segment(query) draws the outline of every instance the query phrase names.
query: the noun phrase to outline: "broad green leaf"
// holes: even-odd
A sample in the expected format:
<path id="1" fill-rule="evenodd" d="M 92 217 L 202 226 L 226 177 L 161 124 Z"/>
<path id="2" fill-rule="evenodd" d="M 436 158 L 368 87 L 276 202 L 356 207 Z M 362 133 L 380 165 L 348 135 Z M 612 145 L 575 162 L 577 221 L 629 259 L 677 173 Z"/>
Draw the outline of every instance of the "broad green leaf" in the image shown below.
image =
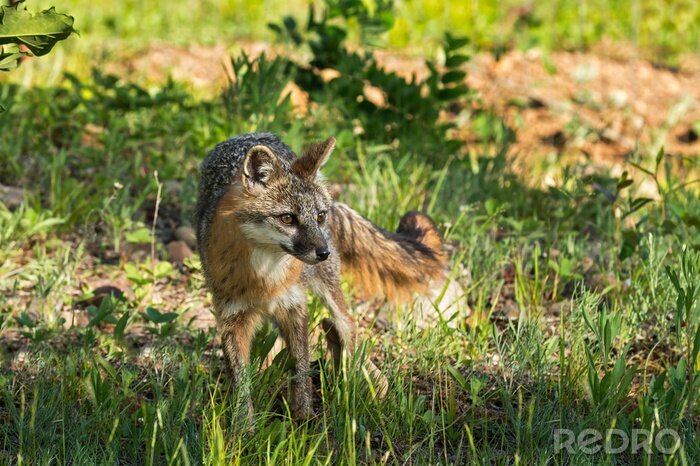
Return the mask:
<path id="1" fill-rule="evenodd" d="M 164 313 L 161 315 L 160 322 L 157 323 L 167 323 L 172 321 L 178 318 L 180 314 L 173 312 L 167 312 L 169 313 Z"/>
<path id="2" fill-rule="evenodd" d="M 164 278 L 173 272 L 173 267 L 171 263 L 166 261 L 162 262 L 158 262 L 155 266 L 154 271 L 156 278 Z"/>
<path id="3" fill-rule="evenodd" d="M 263 364 L 270 351 L 271 351 L 279 335 L 279 334 L 276 330 L 271 331 L 257 348 L 259 359 L 260 357 L 260 368 Z"/>
<path id="4" fill-rule="evenodd" d="M 19 316 L 15 316 L 15 319 L 18 324 L 31 328 L 35 327 L 37 324 L 26 312 L 22 312 Z"/>
<path id="5" fill-rule="evenodd" d="M 165 323 L 169 322 L 175 319 L 179 316 L 178 314 L 173 312 L 163 313 L 152 307 L 148 307 L 146 310 L 145 316 L 151 321 L 158 324 Z"/>
<path id="6" fill-rule="evenodd" d="M 148 274 L 140 269 L 136 266 L 130 263 L 126 263 L 124 267 L 127 279 L 132 282 L 138 285 L 142 285 L 148 283 L 150 278 Z"/>
<path id="7" fill-rule="evenodd" d="M 151 230 L 145 227 L 143 227 L 126 233 L 125 237 L 128 242 L 134 244 L 147 244 L 151 242 Z"/>
<path id="8" fill-rule="evenodd" d="M 65 39 L 75 32 L 73 28 L 74 17 L 63 14 L 57 13 L 53 7 L 38 14 L 32 14 L 24 8 L 20 8 L 21 2 L 11 6 L 0 6 L 0 44 L 25 44 L 34 55 L 41 56 L 49 52 L 58 41 Z"/>

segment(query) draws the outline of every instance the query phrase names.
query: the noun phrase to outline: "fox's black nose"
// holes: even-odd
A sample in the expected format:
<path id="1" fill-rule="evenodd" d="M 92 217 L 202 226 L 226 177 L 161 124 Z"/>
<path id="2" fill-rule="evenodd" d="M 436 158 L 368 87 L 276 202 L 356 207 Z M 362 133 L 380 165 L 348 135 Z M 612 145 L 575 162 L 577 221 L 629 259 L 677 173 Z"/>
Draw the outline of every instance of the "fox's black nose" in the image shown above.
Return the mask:
<path id="1" fill-rule="evenodd" d="M 329 257 L 330 253 L 328 247 L 322 247 L 316 249 L 316 257 L 319 261 L 323 261 L 327 259 Z"/>

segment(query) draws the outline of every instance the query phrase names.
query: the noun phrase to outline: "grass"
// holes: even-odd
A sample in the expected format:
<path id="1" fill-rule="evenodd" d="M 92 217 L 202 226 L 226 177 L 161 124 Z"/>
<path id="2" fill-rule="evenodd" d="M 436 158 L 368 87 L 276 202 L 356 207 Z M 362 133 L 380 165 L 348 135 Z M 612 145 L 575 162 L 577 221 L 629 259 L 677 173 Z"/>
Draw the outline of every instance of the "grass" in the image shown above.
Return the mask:
<path id="1" fill-rule="evenodd" d="M 263 77 L 257 62 L 233 89 L 214 99 L 201 99 L 176 82 L 151 90 L 97 71 L 62 77 L 52 86 L 25 88 L 10 83 L 0 84 L 0 99 L 8 110 L 0 116 L 0 133 L 7 135 L 0 146 L 0 184 L 25 188 L 25 200 L 14 210 L 0 203 L 0 463 L 7 464 L 634 464 L 694 464 L 699 461 L 700 323 L 697 286 L 700 278 L 697 161 L 642 148 L 623 162 L 631 178 L 558 162 L 547 168 L 556 186 L 540 185 L 536 162 L 528 178 L 514 172 L 506 153 L 513 134 L 497 115 L 471 108 L 468 101 L 448 102 L 481 123 L 478 143 L 446 152 L 445 126 L 421 129 L 430 133 L 421 144 L 408 123 L 394 132 L 401 140 L 388 139 L 382 131 L 357 132 L 357 125 L 384 127 L 386 115 L 363 114 L 359 123 L 338 110 L 357 105 L 354 94 L 319 95 L 303 118 L 279 95 L 294 70 L 272 62 Z M 305 423 L 292 423 L 287 403 L 288 365 L 284 352 L 253 375 L 254 431 L 240 426 L 240 409 L 224 368 L 215 332 L 190 320 L 208 313 L 209 301 L 196 255 L 180 264 L 168 263 L 166 247 L 178 226 L 188 226 L 196 191 L 198 165 L 207 150 L 233 134 L 273 130 L 296 150 L 310 140 L 336 135 L 339 147 L 325 169 L 328 179 L 341 184 L 340 198 L 383 227 L 394 228 L 402 212 L 420 208 L 433 216 L 451 245 L 453 275 L 465 290 L 469 306 L 425 329 L 408 308 L 387 326 L 375 326 L 371 313 L 361 318 L 364 347 L 341 371 L 325 367 L 323 347 L 312 337 L 316 415 Z M 556 448 L 555 430 L 585 431 L 674 429 L 681 441 L 675 451 L 570 452 Z M 372 356 L 389 380 L 389 395 L 379 400 L 358 363 Z M 277 334 L 268 327 L 256 337 L 254 367 L 259 368 Z M 120 298 L 94 299 L 95 287 L 106 282 L 129 292 Z M 154 7 L 127 3 L 112 7 L 132 18 L 132 8 L 143 8 L 144 25 L 159 14 Z M 311 299 L 311 333 L 315 335 L 326 309 Z M 640 183 L 653 178 L 658 191 L 652 200 L 642 197 Z M 185 13 L 179 5 L 171 18 Z M 425 105 L 447 105 L 426 99 Z"/>
<path id="2" fill-rule="evenodd" d="M 689 185 L 633 214 L 636 224 L 619 220 L 629 187 L 621 191 L 620 209 L 594 188 L 580 167 L 562 167 L 561 185 L 550 190 L 527 185 L 507 167 L 502 140 L 485 141 L 471 152 L 452 158 L 448 169 L 370 141 L 345 137 L 347 122 L 329 119 L 322 109 L 301 121 L 283 103 L 273 118 L 241 118 L 233 108 L 218 101 L 195 101 L 174 84 L 152 95 L 97 74 L 88 82 L 69 80 L 60 88 L 38 89 L 3 88 L 10 101 L 0 129 L 15 135 L 2 151 L 2 182 L 25 187 L 30 196 L 18 210 L 3 209 L 0 226 L 2 242 L 3 331 L 7 339 L 2 368 L 2 461 L 31 464 L 58 463 L 338 463 L 553 463 L 646 462 L 693 463 L 698 458 L 695 360 L 678 386 L 666 381 L 667 400 L 650 388 L 659 375 L 677 369 L 697 327 L 697 296 L 693 294 L 681 333 L 675 315 L 677 292 L 663 265 L 680 274 L 680 287 L 697 284 L 698 256 L 690 250 L 681 255 L 681 244 L 697 244 L 697 227 L 682 213 L 697 211 L 698 196 Z M 157 186 L 153 172 L 165 186 L 155 238 L 159 257 L 173 225 L 187 224 L 201 155 L 223 137 L 255 129 L 273 129 L 298 148 L 306 139 L 339 133 L 339 150 L 327 169 L 329 178 L 355 187 L 342 190 L 341 199 L 390 229 L 404 210 L 427 207 L 455 246 L 454 259 L 471 307 L 427 331 L 416 326 L 409 311 L 387 331 L 366 330 L 368 353 L 377 356 L 391 386 L 384 400 L 373 399 L 361 371 L 329 372 L 321 361 L 315 381 L 318 416 L 298 426 L 289 421 L 283 357 L 255 376 L 256 432 L 244 432 L 237 424 L 236 407 L 213 333 L 187 325 L 191 311 L 206 313 L 207 300 L 196 260 L 176 269 L 137 255 L 139 243 L 148 242 Z M 569 455 L 554 450 L 553 429 L 559 426 L 575 429 L 675 428 L 683 438 L 682 448 L 672 455 Z M 135 296 L 81 310 L 80 295 L 95 276 L 115 278 L 126 275 Z M 625 377 L 601 382 L 617 361 L 622 361 Z M 619 259 L 626 237 L 638 236 L 629 257 Z M 595 181 L 613 191 L 618 181 L 600 174 Z M 326 311 L 312 301 L 313 328 Z M 666 235 L 660 222 L 664 213 L 677 227 Z M 177 320 L 159 324 L 157 316 L 173 310 Z M 176 294 L 188 293 L 200 300 L 189 305 Z M 262 332 L 258 346 L 263 358 L 268 334 Z M 145 310 L 149 305 L 159 310 L 154 319 Z M 324 351 L 316 345 L 315 356 L 320 362 Z M 83 315 L 92 322 L 75 323 Z"/>

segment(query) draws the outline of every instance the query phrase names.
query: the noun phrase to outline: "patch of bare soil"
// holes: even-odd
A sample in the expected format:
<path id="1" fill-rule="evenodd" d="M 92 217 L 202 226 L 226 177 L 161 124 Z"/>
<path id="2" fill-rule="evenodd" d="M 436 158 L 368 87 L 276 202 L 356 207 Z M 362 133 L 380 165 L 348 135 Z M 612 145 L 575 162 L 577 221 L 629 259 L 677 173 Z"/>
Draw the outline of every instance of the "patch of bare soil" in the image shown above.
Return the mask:
<path id="1" fill-rule="evenodd" d="M 219 90 L 225 85 L 230 56 L 226 46 L 219 44 L 211 46 L 204 46 L 194 45 L 186 47 L 165 43 L 153 43 L 143 50 L 132 56 L 127 57 L 122 60 L 108 63 L 105 67 L 105 72 L 148 82 L 163 83 L 170 77 L 175 80 L 189 83 L 195 87 L 210 90 Z"/>
<path id="2" fill-rule="evenodd" d="M 591 52 L 559 52 L 544 54 L 537 50 L 508 52 L 497 60 L 490 54 L 478 54 L 468 66 L 468 84 L 479 94 L 479 105 L 496 111 L 517 133 L 512 153 L 527 157 L 554 153 L 572 155 L 600 163 L 617 161 L 634 150 L 639 142 L 641 147 L 654 147 L 663 144 L 668 153 L 690 155 L 700 153 L 700 136 L 696 122 L 700 121 L 700 58 L 689 55 L 679 70 L 659 68 L 647 60 L 639 59 L 633 48 L 617 44 L 603 44 Z M 241 42 L 232 47 L 222 45 L 181 47 L 169 44 L 153 44 L 135 56 L 108 66 L 108 71 L 153 82 L 162 82 L 169 76 L 208 91 L 219 91 L 233 75 L 230 62 L 231 53 L 241 49 L 253 57 L 263 52 L 273 56 L 282 52 L 281 47 L 259 42 Z M 427 72 L 423 59 L 395 52 L 376 51 L 379 61 L 388 69 L 408 78 L 413 75 L 424 76 Z M 298 106 L 307 106 L 306 100 L 298 88 L 293 88 L 293 102 Z M 462 134 L 467 142 L 474 139 L 466 127 Z"/>
<path id="3" fill-rule="evenodd" d="M 700 151 L 700 139 L 692 125 L 700 120 L 700 73 L 696 70 L 678 71 L 657 68 L 647 61 L 631 57 L 607 56 L 602 54 L 559 52 L 546 56 L 533 49 L 528 52 L 512 51 L 497 61 L 491 56 L 481 55 L 470 64 L 468 82 L 479 94 L 486 106 L 492 107 L 516 129 L 516 143 L 512 150 L 526 155 L 552 151 L 582 154 L 595 161 L 614 160 L 634 151 L 637 143 L 643 147 L 662 143 L 668 153 L 694 155 Z"/>
<path id="4" fill-rule="evenodd" d="M 229 80 L 234 78 L 231 62 L 231 58 L 239 54 L 241 50 L 254 57 L 264 52 L 269 56 L 274 56 L 280 54 L 280 48 L 263 42 L 247 41 L 229 45 L 219 44 L 209 46 L 199 45 L 193 45 L 186 47 L 163 42 L 157 42 L 150 44 L 144 49 L 135 54 L 105 65 L 105 71 L 120 76 L 156 83 L 163 83 L 170 77 L 176 81 L 189 83 L 194 87 L 204 91 L 215 92 L 222 90 Z"/>

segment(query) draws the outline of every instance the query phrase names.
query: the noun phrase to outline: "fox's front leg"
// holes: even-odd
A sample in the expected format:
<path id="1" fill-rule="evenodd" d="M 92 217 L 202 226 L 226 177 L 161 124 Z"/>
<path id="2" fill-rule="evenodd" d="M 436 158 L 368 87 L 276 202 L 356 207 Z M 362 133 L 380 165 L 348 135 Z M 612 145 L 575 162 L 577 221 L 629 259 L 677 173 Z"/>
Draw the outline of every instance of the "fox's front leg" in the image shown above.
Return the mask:
<path id="1" fill-rule="evenodd" d="M 245 400 L 247 418 L 251 420 L 253 413 L 253 407 L 250 392 L 250 371 L 249 364 L 251 342 L 260 320 L 256 313 L 252 311 L 238 313 L 224 320 L 220 326 L 224 358 L 232 378 L 234 387 L 239 398 Z"/>
<path id="2" fill-rule="evenodd" d="M 298 420 L 302 420 L 310 415 L 312 411 L 312 384 L 309 376 L 310 368 L 308 341 L 308 311 L 304 294 L 300 293 L 303 299 L 280 306 L 275 313 L 275 319 L 282 332 L 291 356 L 295 359 L 295 367 L 292 382 L 292 397 L 293 403 L 292 408 L 293 416 Z"/>
<path id="3" fill-rule="evenodd" d="M 355 323 L 342 292 L 338 275 L 330 275 L 316 287 L 316 291 L 332 315 L 332 319 L 323 318 L 322 323 L 328 346 L 336 366 L 341 364 L 342 355 L 344 351 L 354 351 L 357 346 L 357 339 Z M 379 397 L 383 398 L 388 390 L 388 383 L 385 377 L 372 361 L 368 358 L 365 363 L 370 376 L 374 379 Z"/>

